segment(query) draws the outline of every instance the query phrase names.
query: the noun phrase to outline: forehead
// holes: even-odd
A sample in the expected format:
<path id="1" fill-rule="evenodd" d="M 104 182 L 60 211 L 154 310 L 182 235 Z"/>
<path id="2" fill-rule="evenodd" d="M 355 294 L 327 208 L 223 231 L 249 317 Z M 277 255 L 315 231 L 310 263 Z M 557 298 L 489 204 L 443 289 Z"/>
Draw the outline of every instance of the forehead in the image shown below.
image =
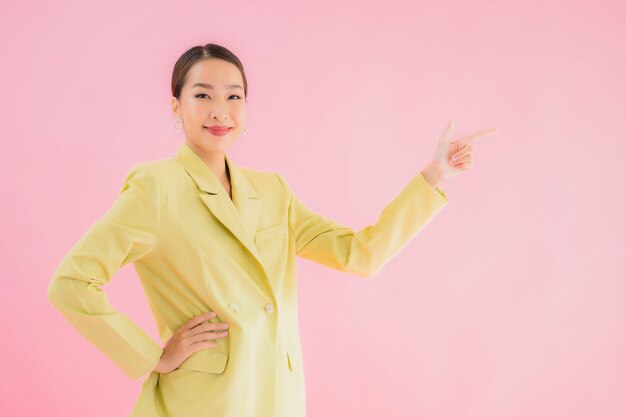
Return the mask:
<path id="1" fill-rule="evenodd" d="M 217 88 L 224 88 L 230 84 L 236 84 L 243 85 L 243 79 L 240 71 L 235 65 L 227 61 L 220 59 L 204 59 L 192 65 L 187 74 L 188 80 L 185 84 L 192 86 L 196 83 L 205 83 L 213 85 Z"/>

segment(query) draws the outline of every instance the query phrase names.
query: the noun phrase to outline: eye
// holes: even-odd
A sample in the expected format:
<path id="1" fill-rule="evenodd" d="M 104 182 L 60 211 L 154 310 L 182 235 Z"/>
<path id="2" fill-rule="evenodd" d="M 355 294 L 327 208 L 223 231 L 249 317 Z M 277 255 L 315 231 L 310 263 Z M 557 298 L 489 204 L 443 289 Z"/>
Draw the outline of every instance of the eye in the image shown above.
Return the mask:
<path id="1" fill-rule="evenodd" d="M 209 97 L 207 96 L 209 95 L 203 93 L 199 94 L 198 94 L 194 96 L 200 98 L 200 96 L 205 96 Z M 240 101 L 241 97 L 237 95 L 232 95 L 229 97 L 237 97 L 238 101 L 239 99 Z"/>

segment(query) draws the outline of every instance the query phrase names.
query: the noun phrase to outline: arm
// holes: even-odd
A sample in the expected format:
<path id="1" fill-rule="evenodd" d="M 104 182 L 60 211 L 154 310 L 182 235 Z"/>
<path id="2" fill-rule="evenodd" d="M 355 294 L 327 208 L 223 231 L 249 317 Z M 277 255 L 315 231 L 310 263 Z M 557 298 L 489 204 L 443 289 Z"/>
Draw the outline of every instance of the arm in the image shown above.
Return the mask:
<path id="1" fill-rule="evenodd" d="M 449 201 L 441 188 L 431 186 L 425 179 L 424 174 L 420 171 L 382 211 L 375 223 L 362 228 L 356 232 L 349 227 L 342 225 L 312 211 L 292 192 L 288 183 L 279 173 L 275 173 L 289 197 L 289 227 L 295 238 L 297 255 L 306 258 L 334 269 L 366 277 L 373 276 L 405 246 L 413 239 Z"/>
<path id="2" fill-rule="evenodd" d="M 55 270 L 46 296 L 78 332 L 114 362 L 132 379 L 137 379 L 153 369 L 157 364 L 163 351 L 161 347 L 137 325 L 121 312 L 116 311 L 110 303 L 106 294 L 100 287 L 108 283 L 118 269 L 149 254 L 156 244 L 160 216 L 158 189 L 155 179 L 140 164 L 132 167 L 124 181 L 121 191 L 114 203 L 104 215 L 94 223 L 70 249 Z"/>

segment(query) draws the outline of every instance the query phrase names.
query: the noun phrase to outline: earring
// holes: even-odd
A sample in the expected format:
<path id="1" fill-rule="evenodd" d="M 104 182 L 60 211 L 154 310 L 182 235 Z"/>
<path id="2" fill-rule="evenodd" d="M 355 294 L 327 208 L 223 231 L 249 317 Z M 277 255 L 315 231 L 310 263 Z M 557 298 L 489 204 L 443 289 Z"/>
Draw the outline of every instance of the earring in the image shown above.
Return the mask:
<path id="1" fill-rule="evenodd" d="M 174 125 L 174 129 L 176 132 L 180 132 L 182 129 L 182 119 L 178 118 L 176 118 Z M 178 124 L 180 121 L 180 125 Z"/>
<path id="2" fill-rule="evenodd" d="M 248 128 L 244 127 L 242 133 L 244 134 L 242 135 L 247 135 L 247 129 Z"/>

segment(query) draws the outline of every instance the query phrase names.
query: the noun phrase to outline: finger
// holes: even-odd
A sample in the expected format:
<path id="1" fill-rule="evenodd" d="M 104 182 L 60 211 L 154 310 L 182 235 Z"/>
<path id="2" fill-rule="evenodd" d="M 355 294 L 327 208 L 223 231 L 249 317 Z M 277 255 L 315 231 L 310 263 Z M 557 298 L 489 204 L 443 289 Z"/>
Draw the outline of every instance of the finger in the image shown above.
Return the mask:
<path id="1" fill-rule="evenodd" d="M 230 327 L 227 323 L 220 322 L 216 323 L 207 323 L 201 324 L 187 331 L 186 334 L 191 336 L 200 333 L 213 331 L 217 332 L 226 330 Z"/>
<path id="2" fill-rule="evenodd" d="M 473 142 L 480 138 L 484 137 L 491 134 L 499 132 L 499 128 L 495 127 L 492 128 L 484 129 L 467 136 L 459 139 L 457 142 L 458 142 L 460 146 L 465 146 L 465 145 Z"/>
<path id="3" fill-rule="evenodd" d="M 190 353 L 188 354 L 194 353 L 201 350 L 209 348 L 213 348 L 218 346 L 218 342 L 206 341 L 204 342 L 197 342 L 190 345 L 188 349 Z"/>
<path id="4" fill-rule="evenodd" d="M 464 163 L 455 165 L 456 170 L 465 171 L 471 168 L 472 166 L 472 162 L 468 162 Z"/>
<path id="5" fill-rule="evenodd" d="M 200 315 L 195 317 L 187 322 L 184 328 L 188 330 L 196 326 L 206 320 L 210 320 L 216 316 L 216 312 L 212 311 Z"/>
<path id="6" fill-rule="evenodd" d="M 185 340 L 193 342 L 197 342 L 201 340 L 205 340 L 220 339 L 228 336 L 228 330 L 221 330 L 223 331 L 207 332 L 203 332 L 185 336 Z"/>
<path id="7" fill-rule="evenodd" d="M 198 332 L 194 334 L 190 334 L 186 335 L 187 338 L 198 337 L 203 337 L 205 336 L 209 338 L 216 338 L 225 337 L 229 333 L 227 329 L 215 329 L 215 331 L 208 331 Z"/>
<path id="8" fill-rule="evenodd" d="M 440 139 L 440 142 L 447 141 L 449 141 L 450 138 L 455 125 L 454 122 L 455 121 L 451 119 L 448 124 L 443 134 Z"/>
<path id="9" fill-rule="evenodd" d="M 455 165 L 461 164 L 467 162 L 471 162 L 473 158 L 471 153 L 456 159 L 452 159 L 452 163 Z"/>
<path id="10" fill-rule="evenodd" d="M 454 161 L 458 160 L 463 157 L 467 155 L 472 153 L 474 149 L 472 144 L 468 144 L 456 152 L 451 155 L 451 159 Z"/>
<path id="11" fill-rule="evenodd" d="M 202 341 L 219 339 L 220 338 L 224 338 L 228 336 L 228 331 L 223 331 L 221 332 L 204 332 L 196 334 L 192 336 L 187 336 L 183 339 L 190 344 Z"/>

